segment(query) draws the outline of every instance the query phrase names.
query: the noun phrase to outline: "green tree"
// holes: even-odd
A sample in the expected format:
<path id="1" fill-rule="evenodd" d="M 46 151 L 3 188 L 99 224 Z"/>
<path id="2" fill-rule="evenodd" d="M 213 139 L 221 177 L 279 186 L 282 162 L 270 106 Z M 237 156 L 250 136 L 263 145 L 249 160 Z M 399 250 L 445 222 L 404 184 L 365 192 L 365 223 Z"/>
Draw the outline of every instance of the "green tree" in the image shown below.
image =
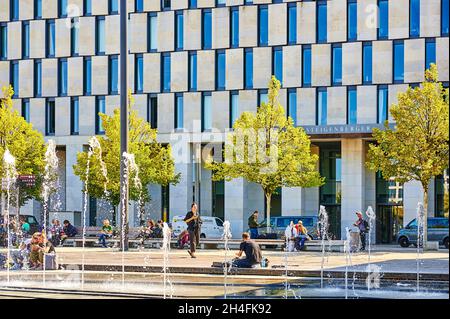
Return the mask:
<path id="1" fill-rule="evenodd" d="M 311 153 L 309 137 L 301 127 L 294 127 L 292 118 L 286 116 L 283 108 L 280 104 L 278 98 L 280 83 L 273 75 L 269 82 L 268 103 L 262 103 L 256 113 L 244 112 L 236 121 L 233 126 L 234 132 L 228 136 L 224 151 L 225 162 L 215 162 L 208 158 L 205 167 L 213 171 L 213 181 L 225 180 L 229 181 L 233 179 L 242 177 L 251 182 L 259 184 L 262 188 L 265 196 L 267 207 L 267 220 L 270 221 L 271 201 L 272 196 L 279 187 L 313 187 L 322 185 L 324 180 L 320 175 L 316 168 L 318 156 Z M 268 231 L 270 226 L 269 221 L 267 225 Z"/>
<path id="2" fill-rule="evenodd" d="M 449 155 L 449 110 L 448 89 L 444 89 L 441 83 L 437 81 L 438 74 L 436 65 L 432 64 L 429 70 L 425 71 L 425 79 L 420 87 L 409 88 L 404 92 L 398 94 L 398 104 L 391 105 L 390 112 L 395 122 L 395 129 L 390 129 L 386 120 L 384 130 L 374 129 L 373 135 L 377 143 L 370 145 L 368 156 L 367 167 L 373 171 L 381 170 L 384 179 L 394 178 L 398 182 L 403 183 L 414 180 L 420 182 L 423 189 L 423 201 L 425 216 L 427 216 L 428 202 L 428 188 L 431 178 L 441 174 L 448 167 Z M 424 247 L 426 247 L 427 235 L 427 221 L 424 217 Z"/>
<path id="3" fill-rule="evenodd" d="M 156 141 L 157 130 L 151 128 L 149 123 L 138 116 L 137 112 L 131 108 L 134 102 L 130 94 L 129 113 L 129 153 L 134 154 L 136 163 L 139 168 L 138 174 L 142 184 L 142 191 L 132 181 L 136 173 L 130 171 L 130 179 L 129 198 L 136 201 L 140 200 L 142 205 L 150 200 L 147 186 L 152 183 L 165 186 L 178 183 L 180 175 L 175 173 L 175 166 L 170 145 L 165 147 Z M 88 157 L 88 151 L 79 152 L 77 156 L 77 162 L 73 167 L 75 175 L 79 176 L 87 188 L 88 194 L 96 198 L 105 200 L 115 207 L 120 203 L 120 164 L 121 160 L 120 147 L 120 109 L 116 108 L 112 116 L 99 113 L 104 127 L 105 136 L 97 136 L 102 150 L 95 149 L 89 160 L 89 173 L 86 177 Z M 105 164 L 107 172 L 107 180 L 102 173 L 101 158 Z"/>
<path id="4" fill-rule="evenodd" d="M 5 172 L 3 166 L 3 156 L 6 149 L 16 158 L 15 162 L 17 174 L 22 175 L 34 175 L 36 179 L 35 185 L 31 187 L 21 185 L 20 190 L 19 203 L 19 207 L 23 206 L 27 201 L 33 198 L 40 200 L 42 180 L 43 180 L 43 173 L 45 165 L 44 158 L 46 148 L 44 139 L 41 133 L 34 129 L 32 125 L 25 120 L 12 106 L 12 97 L 14 93 L 12 87 L 2 87 L 3 94 L 3 98 L 0 98 L 0 178 L 5 178 Z M 13 204 L 17 205 L 15 198 L 12 198 L 14 202 Z"/>

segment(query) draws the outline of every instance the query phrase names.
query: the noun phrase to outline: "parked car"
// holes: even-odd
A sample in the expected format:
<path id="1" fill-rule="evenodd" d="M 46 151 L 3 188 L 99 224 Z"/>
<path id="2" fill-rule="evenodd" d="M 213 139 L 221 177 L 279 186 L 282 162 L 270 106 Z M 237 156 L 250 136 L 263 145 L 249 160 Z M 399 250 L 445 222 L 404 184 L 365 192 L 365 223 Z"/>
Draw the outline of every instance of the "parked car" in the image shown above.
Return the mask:
<path id="1" fill-rule="evenodd" d="M 444 245 L 448 250 L 449 246 L 449 222 L 448 218 L 427 218 L 428 231 L 428 235 L 427 237 L 428 241 L 438 241 L 440 245 Z M 405 248 L 417 243 L 417 224 L 416 219 L 413 219 L 407 226 L 400 230 L 397 237 L 397 241 L 401 247 Z"/>
<path id="2" fill-rule="evenodd" d="M 307 228 L 309 237 L 312 239 L 319 239 L 318 226 L 318 216 L 279 216 L 277 217 L 271 217 L 270 220 L 271 233 L 275 233 L 278 239 L 280 239 L 284 237 L 285 230 L 292 220 L 296 225 L 300 219 L 303 224 L 303 226 Z M 266 234 L 267 230 L 267 221 L 265 218 L 260 224 L 259 231 L 258 229 L 259 234 Z"/>
<path id="3" fill-rule="evenodd" d="M 201 216 L 201 221 L 202 221 L 200 237 L 203 238 L 208 238 L 217 239 L 222 237 L 223 233 L 223 222 L 220 218 L 208 216 Z M 184 221 L 184 216 L 175 216 L 172 220 L 172 230 L 175 236 L 178 236 L 182 231 L 187 229 L 187 225 Z"/>

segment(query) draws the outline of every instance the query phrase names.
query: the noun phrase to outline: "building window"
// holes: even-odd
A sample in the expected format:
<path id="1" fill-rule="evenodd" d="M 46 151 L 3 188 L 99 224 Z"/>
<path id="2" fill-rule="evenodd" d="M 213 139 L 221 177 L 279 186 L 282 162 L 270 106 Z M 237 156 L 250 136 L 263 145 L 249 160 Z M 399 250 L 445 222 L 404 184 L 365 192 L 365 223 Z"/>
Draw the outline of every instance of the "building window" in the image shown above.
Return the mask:
<path id="1" fill-rule="evenodd" d="M 303 74 L 302 73 L 303 85 L 304 87 L 308 87 L 311 86 L 312 73 L 312 69 L 311 65 L 312 63 L 311 48 L 308 44 L 308 46 L 303 46 L 302 49 Z"/>
<path id="2" fill-rule="evenodd" d="M 157 14 L 153 12 L 148 15 L 149 21 L 148 28 L 149 26 L 148 35 L 148 44 L 149 52 L 156 52 L 157 50 L 157 35 L 158 37 L 157 28 Z"/>
<path id="3" fill-rule="evenodd" d="M 119 69 L 119 65 L 118 56 L 110 56 L 109 59 L 109 77 L 108 75 L 109 81 L 109 94 L 118 94 L 118 83 Z"/>
<path id="4" fill-rule="evenodd" d="M 34 0 L 34 15 L 35 19 L 41 19 L 42 17 L 42 0 Z"/>
<path id="5" fill-rule="evenodd" d="M 273 68 L 273 73 L 278 80 L 279 80 L 281 84 L 283 80 L 283 58 L 282 47 L 274 47 L 273 52 L 273 62 L 272 60 Z"/>
<path id="6" fill-rule="evenodd" d="M 257 102 L 258 107 L 262 105 L 262 103 L 268 104 L 268 90 L 266 89 L 261 89 L 263 90 L 258 90 L 258 104 Z"/>
<path id="7" fill-rule="evenodd" d="M 250 48 L 246 49 L 245 50 L 244 62 L 245 64 L 245 89 L 252 89 L 253 87 L 253 50 Z"/>
<path id="8" fill-rule="evenodd" d="M 91 95 L 92 91 L 92 62 L 91 58 L 86 58 L 84 59 L 83 74 L 83 78 L 84 94 L 87 95 Z"/>
<path id="9" fill-rule="evenodd" d="M 441 35 L 444 36 L 449 36 L 449 0 L 441 0 Z"/>
<path id="10" fill-rule="evenodd" d="M 22 101 L 22 105 L 21 114 L 25 121 L 29 123 L 30 123 L 30 103 L 28 99 L 23 99 Z"/>
<path id="11" fill-rule="evenodd" d="M 197 0 L 189 0 L 189 8 L 194 9 L 192 8 L 197 8 Z"/>
<path id="12" fill-rule="evenodd" d="M 404 45 L 403 41 L 394 41 L 394 53 L 393 51 L 394 57 L 394 83 L 402 83 L 404 80 Z"/>
<path id="13" fill-rule="evenodd" d="M 317 1 L 317 42 L 319 43 L 323 43 L 327 42 L 327 2 L 325 1 Z"/>
<path id="14" fill-rule="evenodd" d="M 348 16 L 347 27 L 348 41 L 356 41 L 357 39 L 357 1 L 355 0 L 348 0 L 347 18 Z"/>
<path id="15" fill-rule="evenodd" d="M 6 60 L 7 58 L 8 50 L 7 45 L 8 47 L 7 30 L 7 24 L 5 23 L 1 23 L 0 26 L 0 59 L 2 60 Z"/>
<path id="16" fill-rule="evenodd" d="M 258 29 L 259 37 L 259 45 L 262 46 L 267 46 L 268 44 L 268 10 L 267 6 L 259 6 L 258 18 L 259 24 L 259 31 Z"/>
<path id="17" fill-rule="evenodd" d="M 19 62 L 17 61 L 12 61 L 11 64 L 11 85 L 14 91 L 13 98 L 15 98 L 19 96 Z"/>
<path id="18" fill-rule="evenodd" d="M 333 85 L 341 85 L 342 83 L 342 47 L 339 43 L 338 45 L 333 45 L 332 50 L 332 79 Z"/>
<path id="19" fill-rule="evenodd" d="M 175 129 L 182 129 L 184 126 L 184 114 L 183 97 L 182 93 L 177 93 L 175 96 L 176 103 L 175 112 Z"/>
<path id="20" fill-rule="evenodd" d="M 366 84 L 371 84 L 372 82 L 372 43 L 370 42 L 364 42 L 363 45 L 363 83 Z"/>
<path id="21" fill-rule="evenodd" d="M 96 24 L 96 49 L 97 55 L 101 55 L 105 54 L 105 17 L 97 17 Z"/>
<path id="22" fill-rule="evenodd" d="M 171 0 L 162 0 L 162 9 L 165 10 L 170 10 L 171 8 Z M 140 2 L 143 2 L 143 0 L 140 0 Z"/>
<path id="23" fill-rule="evenodd" d="M 95 119 L 95 128 L 96 134 L 103 134 L 105 133 L 102 119 L 99 113 L 105 114 L 106 110 L 105 97 L 103 96 L 97 96 L 96 99 Z"/>
<path id="24" fill-rule="evenodd" d="M 155 95 L 150 95 L 149 97 L 148 114 L 147 112 L 148 118 L 149 119 L 147 119 L 150 125 L 153 129 L 156 129 L 157 127 L 157 109 L 158 103 L 157 96 Z"/>
<path id="25" fill-rule="evenodd" d="M 22 27 L 22 55 L 24 59 L 25 59 L 29 58 L 30 50 L 30 28 L 29 21 L 24 21 Z"/>
<path id="26" fill-rule="evenodd" d="M 11 0 L 11 5 L 10 3 L 11 9 L 11 20 L 19 20 L 19 0 Z"/>
<path id="27" fill-rule="evenodd" d="M 42 64 L 41 60 L 35 60 L 34 67 L 34 96 L 36 97 L 40 97 L 42 94 Z"/>
<path id="28" fill-rule="evenodd" d="M 144 89 L 143 87 L 144 83 L 144 62 L 143 55 L 138 53 L 135 57 L 135 92 L 138 93 L 142 93 Z"/>
<path id="29" fill-rule="evenodd" d="M 419 37 L 420 33 L 420 0 L 410 0 L 410 6 L 409 10 L 410 18 L 410 37 Z"/>
<path id="30" fill-rule="evenodd" d="M 226 82 L 226 62 L 225 51 L 223 50 L 218 50 L 216 56 L 216 86 L 217 90 L 225 90 Z"/>
<path id="31" fill-rule="evenodd" d="M 109 14 L 118 14 L 119 10 L 119 0 L 109 0 Z"/>
<path id="32" fill-rule="evenodd" d="M 60 18 L 67 17 L 67 4 L 68 6 L 67 0 L 59 0 L 58 5 L 59 16 Z"/>
<path id="33" fill-rule="evenodd" d="M 226 0 L 216 0 L 216 5 L 217 7 L 221 7 L 225 6 L 226 2 Z"/>
<path id="34" fill-rule="evenodd" d="M 388 118 L 388 87 L 384 85 L 378 87 L 378 93 L 377 97 L 378 101 L 377 102 L 378 106 L 377 111 L 377 122 L 380 124 L 384 123 Z"/>
<path id="35" fill-rule="evenodd" d="M 91 15 L 92 15 L 92 0 L 84 0 L 84 15 L 88 16 Z"/>
<path id="36" fill-rule="evenodd" d="M 55 55 L 55 36 L 56 38 L 55 31 L 55 24 L 54 20 L 47 20 L 46 28 L 47 42 L 47 57 L 54 57 Z"/>
<path id="37" fill-rule="evenodd" d="M 296 126 L 297 126 L 297 93 L 296 89 L 289 89 L 288 92 L 288 115 L 293 121 L 293 125 Z"/>
<path id="38" fill-rule="evenodd" d="M 79 52 L 79 17 L 75 17 L 71 19 L 72 23 L 71 24 L 71 52 L 72 56 L 78 56 Z"/>
<path id="39" fill-rule="evenodd" d="M 239 114 L 239 92 L 237 91 L 231 91 L 230 94 L 230 128 L 232 128 L 235 122 L 238 118 Z"/>
<path id="40" fill-rule="evenodd" d="M 253 4 L 253 0 L 245 0 L 244 4 Z"/>
<path id="41" fill-rule="evenodd" d="M 201 112 L 202 120 L 202 131 L 207 131 L 212 129 L 212 100 L 211 93 L 203 93 L 202 98 L 202 114 Z"/>
<path id="42" fill-rule="evenodd" d="M 379 22 L 378 35 L 378 39 L 387 39 L 389 30 L 388 26 L 389 22 L 389 9 L 388 0 L 378 0 L 378 6 L 379 14 L 378 12 L 379 18 L 378 16 Z"/>
<path id="43" fill-rule="evenodd" d="M 171 87 L 170 83 L 171 79 L 171 61 L 170 54 L 168 53 L 164 53 L 162 57 L 162 67 L 163 79 L 162 83 L 163 83 L 162 91 L 165 92 L 170 92 L 170 87 Z"/>
<path id="44" fill-rule="evenodd" d="M 46 104 L 45 117 L 46 121 L 45 122 L 45 132 L 47 136 L 54 135 L 55 135 L 55 103 L 54 99 L 48 99 Z"/>
<path id="45" fill-rule="evenodd" d="M 239 46 L 239 8 L 237 7 L 232 7 L 231 10 L 231 47 L 235 48 Z"/>
<path id="46" fill-rule="evenodd" d="M 296 44 L 297 42 L 297 3 L 288 3 L 288 43 L 291 44 Z"/>
<path id="47" fill-rule="evenodd" d="M 192 51 L 194 52 L 189 52 L 189 90 L 192 91 L 196 91 L 197 89 L 197 55 L 196 51 Z"/>
<path id="48" fill-rule="evenodd" d="M 59 75 L 58 81 L 59 85 L 58 90 L 59 88 L 59 96 L 66 96 L 68 92 L 67 90 L 68 88 L 68 74 L 67 63 L 67 59 L 60 59 L 58 62 L 58 70 L 59 68 L 58 77 Z"/>
<path id="49" fill-rule="evenodd" d="M 177 11 L 175 15 L 175 20 L 176 40 L 176 50 L 182 50 L 183 48 L 183 12 L 181 11 Z"/>
<path id="50" fill-rule="evenodd" d="M 347 105 L 348 103 L 347 110 L 347 124 L 352 125 L 358 124 L 357 123 L 357 91 L 356 87 L 352 86 L 350 86 L 349 88 L 348 86 L 347 97 Z"/>
<path id="51" fill-rule="evenodd" d="M 79 99 L 77 98 L 72 98 L 71 101 L 71 122 L 70 120 L 71 126 L 71 135 L 78 135 L 79 133 Z"/>
<path id="52" fill-rule="evenodd" d="M 430 68 L 431 64 L 436 63 L 436 45 L 434 37 L 433 39 L 427 39 L 426 42 L 426 49 L 425 58 L 426 62 L 425 67 L 426 69 Z"/>
<path id="53" fill-rule="evenodd" d="M 144 1 L 142 0 L 135 0 L 135 11 L 138 12 L 143 12 L 144 8 Z M 170 4 L 170 1 L 169 2 Z"/>
<path id="54" fill-rule="evenodd" d="M 316 125 L 327 125 L 327 89 L 325 88 L 318 88 L 317 91 L 317 110 Z"/>
<path id="55" fill-rule="evenodd" d="M 212 17 L 210 8 L 205 10 L 203 10 L 202 17 L 202 48 L 205 49 L 211 49 L 212 45 Z"/>

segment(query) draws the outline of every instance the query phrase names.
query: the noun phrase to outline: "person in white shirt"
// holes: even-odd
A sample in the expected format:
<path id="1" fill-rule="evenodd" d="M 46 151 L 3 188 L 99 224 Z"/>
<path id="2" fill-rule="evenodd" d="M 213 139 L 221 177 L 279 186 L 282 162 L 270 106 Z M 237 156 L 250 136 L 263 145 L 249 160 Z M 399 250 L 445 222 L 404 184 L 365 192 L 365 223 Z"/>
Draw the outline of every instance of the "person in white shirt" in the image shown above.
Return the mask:
<path id="1" fill-rule="evenodd" d="M 293 252 L 295 249 L 295 239 L 298 235 L 297 229 L 296 229 L 293 221 L 290 221 L 290 224 L 286 227 L 285 231 L 286 243 L 286 250 L 289 252 Z"/>

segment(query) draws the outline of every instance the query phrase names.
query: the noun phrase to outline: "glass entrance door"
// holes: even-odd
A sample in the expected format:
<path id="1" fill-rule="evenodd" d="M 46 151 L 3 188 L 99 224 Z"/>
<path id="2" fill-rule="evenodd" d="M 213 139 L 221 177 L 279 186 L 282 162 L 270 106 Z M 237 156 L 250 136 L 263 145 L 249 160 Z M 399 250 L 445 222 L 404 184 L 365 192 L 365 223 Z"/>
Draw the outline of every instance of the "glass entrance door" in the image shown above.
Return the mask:
<path id="1" fill-rule="evenodd" d="M 378 205 L 376 213 L 376 240 L 377 244 L 389 244 L 395 242 L 398 232 L 403 226 L 403 206 L 395 205 Z"/>

